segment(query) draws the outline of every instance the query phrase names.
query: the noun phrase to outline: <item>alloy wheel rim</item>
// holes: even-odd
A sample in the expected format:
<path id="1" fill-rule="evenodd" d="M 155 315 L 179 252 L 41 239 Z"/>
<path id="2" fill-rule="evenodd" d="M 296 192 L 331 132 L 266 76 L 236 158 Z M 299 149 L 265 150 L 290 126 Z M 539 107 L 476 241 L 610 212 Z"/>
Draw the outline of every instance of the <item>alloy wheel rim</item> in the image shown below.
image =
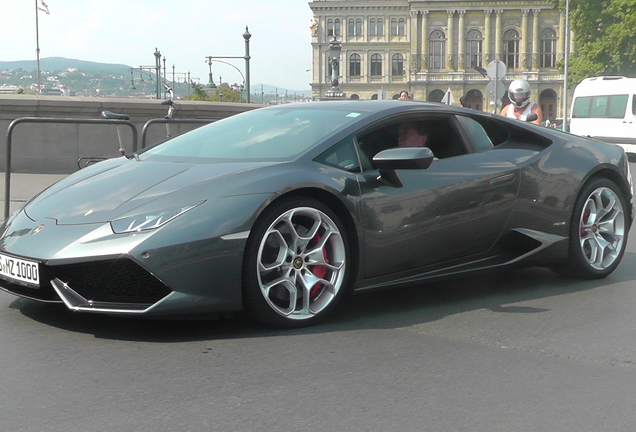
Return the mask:
<path id="1" fill-rule="evenodd" d="M 597 270 L 603 270 L 611 266 L 619 257 L 622 249 L 625 233 L 625 217 L 621 201 L 614 191 L 605 187 L 597 189 L 590 194 L 585 203 L 580 217 L 579 230 L 580 247 L 585 259 L 590 266 Z"/>
<path id="2" fill-rule="evenodd" d="M 257 268 L 258 283 L 261 293 L 271 308 L 280 315 L 290 319 L 301 320 L 313 317 L 329 306 L 342 288 L 344 279 L 346 250 L 343 238 L 336 224 L 322 211 L 308 207 L 299 207 L 287 211 L 278 217 L 268 228 L 259 246 Z"/>

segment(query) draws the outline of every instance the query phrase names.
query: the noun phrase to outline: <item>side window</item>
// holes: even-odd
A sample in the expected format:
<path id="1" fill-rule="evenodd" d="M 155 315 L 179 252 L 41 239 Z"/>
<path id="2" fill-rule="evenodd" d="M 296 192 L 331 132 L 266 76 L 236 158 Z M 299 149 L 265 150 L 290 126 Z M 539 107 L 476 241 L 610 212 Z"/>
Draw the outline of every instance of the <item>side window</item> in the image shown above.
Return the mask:
<path id="1" fill-rule="evenodd" d="M 361 152 L 361 159 L 371 161 L 378 152 L 391 148 L 400 147 L 427 147 L 431 149 L 436 158 L 441 159 L 467 154 L 466 148 L 455 126 L 451 116 L 410 115 L 362 134 L 357 138 Z"/>
<path id="2" fill-rule="evenodd" d="M 582 97 L 575 98 L 572 116 L 575 118 L 624 118 L 627 106 L 629 95 L 605 95 Z M 632 111 L 634 112 L 634 105 L 632 105 Z"/>
<path id="3" fill-rule="evenodd" d="M 584 118 L 589 117 L 590 105 L 591 101 L 591 97 L 579 97 L 575 99 L 574 104 L 572 115 L 573 118 Z"/>
<path id="4" fill-rule="evenodd" d="M 610 118 L 621 118 L 621 119 L 625 117 L 626 109 L 627 105 L 628 95 L 615 95 L 610 97 L 610 101 L 607 116 Z"/>
<path id="5" fill-rule="evenodd" d="M 593 96 L 592 99 L 590 113 L 590 117 L 606 117 L 606 113 L 608 104 L 609 96 Z"/>
<path id="6" fill-rule="evenodd" d="M 493 148 L 493 144 L 489 136 L 484 129 L 481 124 L 469 117 L 463 116 L 457 116 L 460 123 L 465 130 L 471 140 L 476 152 L 481 152 L 489 150 Z"/>
<path id="7" fill-rule="evenodd" d="M 352 138 L 350 138 L 336 145 L 316 158 L 316 161 L 320 163 L 338 168 L 351 172 L 360 172 L 360 165 L 358 155 Z"/>

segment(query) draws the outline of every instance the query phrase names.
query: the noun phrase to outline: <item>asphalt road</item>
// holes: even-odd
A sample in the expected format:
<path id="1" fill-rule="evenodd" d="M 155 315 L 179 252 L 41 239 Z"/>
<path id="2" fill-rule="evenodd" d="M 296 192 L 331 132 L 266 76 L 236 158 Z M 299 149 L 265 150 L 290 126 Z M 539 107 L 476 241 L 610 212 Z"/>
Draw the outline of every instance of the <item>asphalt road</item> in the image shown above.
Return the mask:
<path id="1" fill-rule="evenodd" d="M 599 281 L 581 281 L 565 278 L 544 269 L 528 269 L 501 274 L 491 274 L 406 289 L 356 295 L 341 305 L 324 324 L 308 329 L 280 331 L 255 325 L 241 315 L 218 321 L 191 322 L 135 320 L 71 313 L 62 306 L 41 304 L 0 293 L 0 431 L 418 431 L 569 431 L 632 431 L 636 426 L 636 313 L 636 235 L 634 231 L 622 264 L 610 277 Z"/>

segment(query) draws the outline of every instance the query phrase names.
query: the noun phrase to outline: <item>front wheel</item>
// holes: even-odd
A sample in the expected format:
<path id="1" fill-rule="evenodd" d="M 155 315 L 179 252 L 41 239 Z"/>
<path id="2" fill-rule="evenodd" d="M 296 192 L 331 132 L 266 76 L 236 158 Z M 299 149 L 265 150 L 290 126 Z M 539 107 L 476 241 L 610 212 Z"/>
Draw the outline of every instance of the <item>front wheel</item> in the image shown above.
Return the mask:
<path id="1" fill-rule="evenodd" d="M 602 278 L 611 274 L 621 261 L 626 246 L 629 221 L 625 213 L 627 204 L 622 192 L 611 180 L 600 178 L 589 182 L 582 190 L 575 204 L 571 222 L 569 254 L 568 262 L 556 269 L 561 273 L 588 279 Z"/>
<path id="2" fill-rule="evenodd" d="M 258 219 L 249 237 L 244 259 L 243 294 L 246 312 L 253 318 L 267 324 L 288 328 L 309 326 L 321 319 L 332 309 L 344 294 L 348 281 L 349 267 L 349 244 L 343 226 L 333 211 L 319 201 L 302 197 L 294 197 L 272 205 Z"/>

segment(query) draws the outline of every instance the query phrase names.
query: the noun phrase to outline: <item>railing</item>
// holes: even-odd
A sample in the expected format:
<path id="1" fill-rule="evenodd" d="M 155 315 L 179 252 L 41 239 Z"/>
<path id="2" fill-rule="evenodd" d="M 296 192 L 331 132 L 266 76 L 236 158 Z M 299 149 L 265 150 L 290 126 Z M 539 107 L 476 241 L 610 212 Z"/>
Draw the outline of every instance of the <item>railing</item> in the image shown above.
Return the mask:
<path id="1" fill-rule="evenodd" d="M 136 127 L 131 121 L 125 120 L 101 119 L 56 118 L 23 117 L 14 120 L 10 124 L 7 131 L 7 141 L 5 179 L 5 187 L 4 194 L 5 198 L 4 207 L 4 219 L 8 218 L 10 211 L 11 180 L 12 162 L 13 131 L 18 124 L 25 123 L 45 123 L 68 124 L 84 124 L 125 125 L 132 129 L 132 149 L 135 153 L 138 149 L 138 132 Z M 151 119 L 146 122 L 142 129 L 141 144 L 141 148 L 145 148 L 148 129 L 152 124 L 207 124 L 216 121 L 215 119 Z"/>
<path id="2" fill-rule="evenodd" d="M 217 121 L 214 119 L 149 119 L 144 125 L 142 129 L 141 138 L 141 149 L 145 148 L 146 144 L 146 138 L 148 127 L 154 124 L 175 124 L 179 123 L 188 124 L 207 124 Z"/>

